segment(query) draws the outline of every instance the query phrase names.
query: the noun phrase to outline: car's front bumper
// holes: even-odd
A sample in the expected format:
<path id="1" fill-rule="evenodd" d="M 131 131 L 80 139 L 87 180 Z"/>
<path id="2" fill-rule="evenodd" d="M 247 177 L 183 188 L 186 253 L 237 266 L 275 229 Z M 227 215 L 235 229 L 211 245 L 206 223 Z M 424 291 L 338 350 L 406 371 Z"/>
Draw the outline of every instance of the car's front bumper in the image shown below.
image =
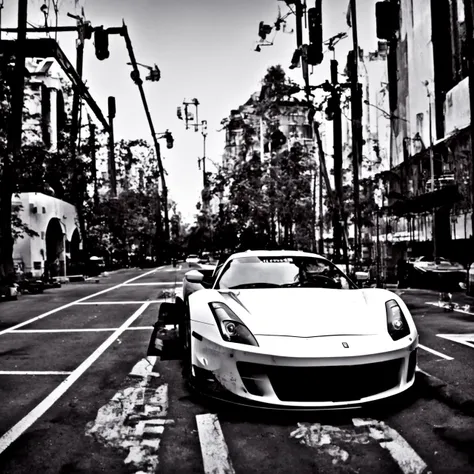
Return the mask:
<path id="1" fill-rule="evenodd" d="M 193 350 L 192 364 L 196 382 L 199 390 L 229 401 L 246 405 L 301 409 L 355 407 L 397 395 L 407 390 L 414 384 L 415 378 L 417 338 L 408 342 L 395 350 L 347 356 L 336 354 L 329 356 L 298 357 L 278 356 L 252 351 L 249 346 L 229 347 L 225 344 L 219 344 L 193 331 L 192 344 Z M 351 337 L 344 336 L 339 342 L 337 337 L 331 338 L 331 343 L 351 342 Z"/>

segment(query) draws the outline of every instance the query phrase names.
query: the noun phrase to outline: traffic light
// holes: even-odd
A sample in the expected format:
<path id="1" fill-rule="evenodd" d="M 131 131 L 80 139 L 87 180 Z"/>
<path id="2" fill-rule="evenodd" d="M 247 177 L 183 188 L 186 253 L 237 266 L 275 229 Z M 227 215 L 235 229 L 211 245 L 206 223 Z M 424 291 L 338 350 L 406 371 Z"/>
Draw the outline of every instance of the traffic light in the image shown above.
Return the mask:
<path id="1" fill-rule="evenodd" d="M 277 150 L 283 146 L 287 141 L 287 139 L 283 132 L 281 130 L 277 129 L 271 136 L 271 142 L 272 150 Z"/>
<path id="2" fill-rule="evenodd" d="M 316 0 L 315 7 L 308 9 L 308 22 L 309 38 L 310 44 L 308 48 L 308 59 L 307 57 L 308 64 L 317 65 L 321 63 L 323 59 L 323 42 L 322 19 L 322 0 Z"/>
<path id="3" fill-rule="evenodd" d="M 79 26 L 79 38 L 82 44 L 86 40 L 92 39 L 92 35 L 94 31 L 94 29 L 89 21 L 86 21 Z"/>
<path id="4" fill-rule="evenodd" d="M 315 44 L 310 44 L 307 48 L 307 63 L 311 65 L 316 65 L 320 64 L 323 60 L 324 55 L 322 49 Z"/>
<path id="5" fill-rule="evenodd" d="M 172 150 L 174 142 L 174 138 L 172 136 L 171 132 L 167 131 L 164 135 L 165 138 L 167 143 L 167 148 Z"/>
<path id="6" fill-rule="evenodd" d="M 103 26 L 95 27 L 94 36 L 94 41 L 95 51 L 97 59 L 102 60 L 107 59 L 110 55 L 109 50 L 109 46 L 108 33 L 104 30 Z"/>
<path id="7" fill-rule="evenodd" d="M 399 12 L 397 4 L 390 2 L 385 2 L 377 2 L 375 6 L 376 20 L 376 34 L 379 39 L 391 40 L 394 36 L 398 28 Z"/>
<path id="8" fill-rule="evenodd" d="M 157 65 L 155 63 L 154 67 L 149 69 L 149 74 L 146 78 L 146 80 L 157 82 L 160 80 L 161 76 L 161 72 Z"/>
<path id="9" fill-rule="evenodd" d="M 301 48 L 300 50 L 299 48 L 294 51 L 291 61 L 291 66 L 290 64 L 289 69 L 294 69 L 298 67 L 299 67 L 302 54 Z"/>
<path id="10" fill-rule="evenodd" d="M 330 121 L 334 119 L 334 115 L 338 107 L 338 98 L 334 96 L 330 96 L 327 101 L 327 106 L 325 110 L 326 117 L 327 118 L 325 119 Z"/>
<path id="11" fill-rule="evenodd" d="M 111 96 L 109 96 L 108 99 L 108 116 L 113 119 L 116 115 L 116 104 L 115 97 Z"/>
<path id="12" fill-rule="evenodd" d="M 132 70 L 130 74 L 131 79 L 133 80 L 135 84 L 140 85 L 143 83 L 143 82 L 140 77 L 139 71 L 137 70 Z"/>
<path id="13" fill-rule="evenodd" d="M 265 24 L 264 23 L 262 20 L 259 24 L 259 31 L 258 33 L 259 37 L 263 40 L 265 40 L 267 35 L 271 33 L 272 29 L 273 28 L 269 25 Z"/>

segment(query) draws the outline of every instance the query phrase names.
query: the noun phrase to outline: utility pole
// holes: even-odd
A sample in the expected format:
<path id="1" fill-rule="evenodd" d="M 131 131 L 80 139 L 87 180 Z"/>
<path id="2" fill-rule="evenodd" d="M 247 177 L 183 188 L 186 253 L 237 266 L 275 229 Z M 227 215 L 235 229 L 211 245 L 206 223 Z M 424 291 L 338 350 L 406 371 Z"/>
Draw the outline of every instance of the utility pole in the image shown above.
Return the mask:
<path id="1" fill-rule="evenodd" d="M 471 230 L 472 234 L 471 239 L 474 239 L 474 158 L 474 25 L 474 9 L 473 0 L 464 0 L 465 21 L 466 31 L 467 55 L 468 63 L 469 85 L 470 120 L 471 151 L 470 162 L 470 187 L 471 222 L 472 228 Z M 471 260 L 473 260 L 474 254 L 471 254 Z"/>
<path id="2" fill-rule="evenodd" d="M 429 151 L 430 161 L 430 179 L 431 177 L 430 189 L 431 193 L 434 193 L 435 189 L 434 159 L 433 141 L 432 124 L 432 98 L 431 93 L 429 89 L 429 83 L 426 84 L 427 90 L 427 95 L 429 102 L 429 135 L 430 147 Z M 438 256 L 437 242 L 436 233 L 436 208 L 432 208 L 432 229 L 433 251 L 433 256 L 436 260 Z"/>
<path id="3" fill-rule="evenodd" d="M 18 26 L 15 53 L 15 63 L 11 88 L 11 118 L 9 122 L 7 155 L 4 160 L 0 186 L 0 278 L 4 277 L 8 279 L 14 274 L 12 254 L 13 256 L 12 218 L 11 214 L 12 204 L 12 195 L 15 188 L 16 178 L 14 163 L 19 157 L 21 151 L 22 139 L 23 111 L 25 76 L 25 65 L 27 17 L 28 0 L 18 0 Z"/>
<path id="4" fill-rule="evenodd" d="M 319 238 L 319 252 L 322 256 L 324 253 L 324 231 L 323 208 L 323 176 L 320 168 L 319 175 Z"/>
<path id="5" fill-rule="evenodd" d="M 109 132 L 108 147 L 109 175 L 111 191 L 112 198 L 117 198 L 117 184 L 116 175 L 115 152 L 114 127 L 114 119 L 116 115 L 116 106 L 115 97 L 109 96 L 108 99 L 108 117 L 110 130 Z"/>
<path id="6" fill-rule="evenodd" d="M 354 224 L 354 249 L 355 265 L 359 265 L 361 248 L 360 235 L 360 229 L 361 221 L 359 191 L 359 166 L 362 156 L 361 125 L 362 115 L 361 92 L 361 86 L 358 81 L 358 61 L 359 55 L 357 23 L 356 0 L 350 0 L 350 8 L 352 28 L 353 47 L 352 64 L 350 65 L 351 71 L 351 108 L 352 130 L 352 153 L 353 175 Z"/>
<path id="7" fill-rule="evenodd" d="M 340 262 L 341 254 L 341 223 L 342 217 L 340 210 L 343 199 L 342 198 L 342 128 L 340 102 L 340 95 L 336 88 L 338 81 L 338 63 L 336 59 L 331 59 L 331 82 L 333 86 L 331 95 L 333 100 L 333 139 L 334 161 L 334 180 L 336 196 L 340 206 L 334 208 L 333 218 L 334 234 L 334 254 L 337 262 Z"/>
<path id="8" fill-rule="evenodd" d="M 83 170 L 79 170 L 79 163 L 77 157 L 77 144 L 79 133 L 79 120 L 81 105 L 81 90 L 77 87 L 74 87 L 71 122 L 70 145 L 70 152 L 72 164 L 72 195 L 78 214 L 79 226 L 82 239 L 83 251 L 83 259 L 87 260 L 87 254 L 88 248 L 86 235 L 86 227 L 83 209 L 85 188 L 83 177 Z M 78 39 L 76 45 L 76 71 L 80 80 L 82 80 L 83 72 L 84 46 L 84 34 L 82 29 L 84 25 L 82 17 L 77 17 L 68 13 L 68 15 L 76 20 L 76 30 L 78 33 Z"/>
<path id="9" fill-rule="evenodd" d="M 99 203 L 98 196 L 97 170 L 96 165 L 96 125 L 90 121 L 89 126 L 89 143 L 92 165 L 92 174 L 94 194 L 93 195 L 94 208 L 97 209 Z"/>

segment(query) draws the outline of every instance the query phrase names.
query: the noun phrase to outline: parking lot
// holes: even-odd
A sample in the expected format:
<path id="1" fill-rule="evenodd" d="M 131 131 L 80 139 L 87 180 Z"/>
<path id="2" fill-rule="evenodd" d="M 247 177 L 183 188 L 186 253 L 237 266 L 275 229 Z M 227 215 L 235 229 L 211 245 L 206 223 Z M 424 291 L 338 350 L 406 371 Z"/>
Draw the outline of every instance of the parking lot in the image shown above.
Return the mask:
<path id="1" fill-rule="evenodd" d="M 164 353 L 161 358 L 147 356 L 147 348 L 160 303 L 168 300 L 170 291 L 178 287 L 186 268 L 165 267 L 157 270 L 131 270 L 94 283 L 65 286 L 41 295 L 24 296 L 20 311 L 9 313 L 9 302 L 1 305 L 0 353 L 0 391 L 3 402 L 0 408 L 0 462 L 4 473 L 23 473 L 35 466 L 35 472 L 59 473 L 72 472 L 238 472 L 314 472 L 433 473 L 472 472 L 473 466 L 468 445 L 456 441 L 456 434 L 472 434 L 471 418 L 434 394 L 426 384 L 418 382 L 415 396 L 400 406 L 389 405 L 375 411 L 362 411 L 292 414 L 247 412 L 234 407 L 224 407 L 195 397 L 182 381 L 180 361 Z M 432 335 L 443 327 L 452 331 L 455 320 L 470 317 L 464 313 L 448 313 L 428 304 L 432 295 L 407 294 L 403 296 L 411 307 L 420 330 L 424 349 L 419 350 L 419 367 L 440 377 L 447 374 L 462 387 L 468 370 L 472 370 L 471 347 Z"/>

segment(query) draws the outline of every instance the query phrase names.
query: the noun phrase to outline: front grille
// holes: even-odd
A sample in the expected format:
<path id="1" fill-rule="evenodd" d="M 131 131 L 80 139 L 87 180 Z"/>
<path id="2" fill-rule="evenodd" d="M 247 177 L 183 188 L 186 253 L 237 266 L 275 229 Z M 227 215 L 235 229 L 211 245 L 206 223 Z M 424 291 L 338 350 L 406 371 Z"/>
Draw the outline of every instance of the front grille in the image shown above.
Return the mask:
<path id="1" fill-rule="evenodd" d="M 238 362 L 237 367 L 242 378 L 247 379 L 264 374 L 268 377 L 276 395 L 281 401 L 296 402 L 339 402 L 357 400 L 380 393 L 384 392 L 395 387 L 399 384 L 401 366 L 404 359 L 397 359 L 388 361 L 358 365 L 313 367 L 299 367 L 273 366 L 243 362 Z"/>

